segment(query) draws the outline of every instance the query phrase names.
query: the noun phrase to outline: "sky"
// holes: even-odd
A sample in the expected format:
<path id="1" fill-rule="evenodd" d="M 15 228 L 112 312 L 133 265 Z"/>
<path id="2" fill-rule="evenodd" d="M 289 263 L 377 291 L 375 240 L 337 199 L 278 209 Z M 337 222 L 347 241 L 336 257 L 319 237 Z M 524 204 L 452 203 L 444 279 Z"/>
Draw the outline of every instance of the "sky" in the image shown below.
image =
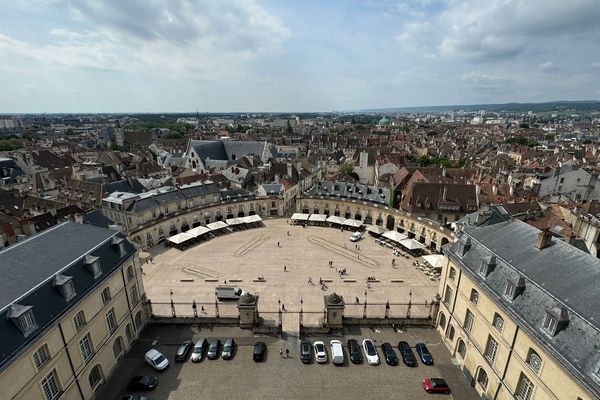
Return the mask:
<path id="1" fill-rule="evenodd" d="M 254 0 L 13 0 L 0 3 L 0 113 L 39 112 L 286 112 L 337 111 L 412 106 L 600 99 L 600 0 Z"/>

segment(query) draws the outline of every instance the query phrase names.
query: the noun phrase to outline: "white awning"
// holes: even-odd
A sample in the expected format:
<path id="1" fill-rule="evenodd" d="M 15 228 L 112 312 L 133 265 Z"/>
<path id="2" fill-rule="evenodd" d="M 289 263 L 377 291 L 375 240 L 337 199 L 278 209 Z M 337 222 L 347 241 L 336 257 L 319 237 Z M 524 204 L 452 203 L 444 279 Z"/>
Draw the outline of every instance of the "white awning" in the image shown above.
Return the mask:
<path id="1" fill-rule="evenodd" d="M 193 228 L 186 232 L 186 233 L 195 237 L 201 236 L 203 234 L 210 232 L 210 229 L 206 227 L 202 226 L 198 226 L 198 227 Z"/>
<path id="2" fill-rule="evenodd" d="M 294 220 L 307 221 L 309 218 L 309 214 L 298 213 L 294 213 L 291 219 Z"/>
<path id="3" fill-rule="evenodd" d="M 444 261 L 445 257 L 442 255 L 426 255 L 421 257 L 433 267 L 436 268 L 442 268 Z"/>
<path id="4" fill-rule="evenodd" d="M 242 218 L 230 218 L 225 221 L 227 225 L 232 226 L 243 224 L 244 224 L 244 222 Z"/>
<path id="5" fill-rule="evenodd" d="M 367 231 L 377 234 L 381 234 L 380 235 L 386 232 L 386 229 L 382 227 L 377 225 L 372 225 L 374 226 L 369 226 L 367 229 Z"/>
<path id="6" fill-rule="evenodd" d="M 409 250 L 412 250 L 421 249 L 425 247 L 423 244 L 413 239 L 405 239 L 398 243 Z"/>
<path id="7" fill-rule="evenodd" d="M 353 219 L 345 219 L 343 223 L 341 224 L 344 226 L 349 226 L 358 228 L 359 227 L 363 225 L 363 222 L 359 220 Z"/>
<path id="8" fill-rule="evenodd" d="M 331 216 L 326 219 L 327 223 L 328 222 L 340 225 L 342 225 L 345 220 L 345 218 L 337 216 Z"/>
<path id="9" fill-rule="evenodd" d="M 229 227 L 228 226 L 225 222 L 221 221 L 217 221 L 206 225 L 207 229 L 208 228 L 212 231 L 221 229 Z"/>
<path id="10" fill-rule="evenodd" d="M 309 221 L 325 222 L 327 220 L 327 216 L 323 214 L 312 214 L 311 216 L 310 214 Z"/>
<path id="11" fill-rule="evenodd" d="M 251 215 L 241 218 L 243 221 L 243 222 L 247 224 L 252 223 L 258 222 L 262 221 L 262 218 L 258 215 Z"/>
<path id="12" fill-rule="evenodd" d="M 194 238 L 195 237 L 185 232 L 184 233 L 180 233 L 169 238 L 168 239 L 171 243 L 178 244 L 184 243 L 185 242 Z"/>
<path id="13" fill-rule="evenodd" d="M 391 240 L 395 242 L 399 243 L 403 240 L 407 239 L 407 236 L 396 231 L 386 231 L 382 236 Z"/>

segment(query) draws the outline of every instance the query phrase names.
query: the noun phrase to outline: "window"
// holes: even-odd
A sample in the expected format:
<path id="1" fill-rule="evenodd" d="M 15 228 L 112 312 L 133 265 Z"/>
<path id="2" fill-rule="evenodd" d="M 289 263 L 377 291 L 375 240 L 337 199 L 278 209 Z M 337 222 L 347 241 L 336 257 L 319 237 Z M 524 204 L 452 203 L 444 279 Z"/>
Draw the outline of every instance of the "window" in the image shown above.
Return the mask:
<path id="1" fill-rule="evenodd" d="M 448 286 L 446 286 L 446 289 L 443 302 L 449 307 L 452 300 L 453 292 L 453 290 Z"/>
<path id="2" fill-rule="evenodd" d="M 91 338 L 90 334 L 89 333 L 81 339 L 79 343 L 80 348 L 83 360 L 87 363 L 93 356 L 94 354 Z"/>
<path id="3" fill-rule="evenodd" d="M 510 300 L 513 300 L 515 296 L 516 288 L 511 282 L 507 282 L 506 286 L 505 287 L 504 296 Z"/>
<path id="4" fill-rule="evenodd" d="M 454 326 L 450 325 L 449 331 L 448 333 L 448 337 L 450 341 L 451 339 L 451 342 L 454 338 L 455 332 Z"/>
<path id="5" fill-rule="evenodd" d="M 101 293 L 101 297 L 103 304 L 104 305 L 105 305 L 110 302 L 111 298 L 110 288 L 109 287 L 105 287 Z"/>
<path id="6" fill-rule="evenodd" d="M 108 327 L 110 333 L 113 333 L 117 328 L 117 323 L 114 311 L 114 308 L 111 308 L 109 312 L 106 315 L 106 319 Z"/>
<path id="7" fill-rule="evenodd" d="M 458 343 L 457 350 L 460 356 L 464 359 L 466 354 L 466 346 L 463 340 L 461 338 Z"/>
<path id="8" fill-rule="evenodd" d="M 547 314 L 544 321 L 543 326 L 543 328 L 548 334 L 553 335 L 555 334 L 558 323 L 558 321 L 554 318 L 551 315 Z"/>
<path id="9" fill-rule="evenodd" d="M 130 288 L 130 292 L 131 300 L 132 304 L 137 304 L 139 300 L 139 296 L 137 287 L 135 284 Z"/>
<path id="10" fill-rule="evenodd" d="M 84 259 L 84 263 L 87 268 L 91 272 L 94 279 L 97 279 L 102 273 L 100 266 L 99 257 L 94 256 L 87 254 Z"/>
<path id="11" fill-rule="evenodd" d="M 539 372 L 541 368 L 542 360 L 540 356 L 532 349 L 529 349 L 529 354 L 527 359 L 527 363 L 534 372 L 539 373 Z"/>
<path id="12" fill-rule="evenodd" d="M 118 360 L 122 353 L 123 352 L 122 339 L 123 338 L 119 337 L 113 342 L 113 354 L 116 360 L 117 359 Z"/>
<path id="13" fill-rule="evenodd" d="M 486 389 L 489 381 L 488 376 L 486 372 L 483 368 L 480 368 L 477 377 L 477 383 L 484 389 Z"/>
<path id="14" fill-rule="evenodd" d="M 38 370 L 42 368 L 50 359 L 50 355 L 48 347 L 45 343 L 34 353 L 33 357 L 35 364 L 35 365 Z"/>
<path id="15" fill-rule="evenodd" d="M 52 400 L 57 399 L 61 393 L 61 390 L 58 381 L 57 377 L 56 370 L 52 370 L 41 382 L 42 387 L 46 400 Z"/>
<path id="16" fill-rule="evenodd" d="M 493 363 L 497 354 L 498 344 L 495 339 L 491 336 L 489 336 L 484 355 L 489 361 Z"/>
<path id="17" fill-rule="evenodd" d="M 533 383 L 522 373 L 520 379 L 517 389 L 516 394 L 516 398 L 520 400 L 529 400 L 532 398 L 534 387 Z"/>
<path id="18" fill-rule="evenodd" d="M 473 325 L 474 317 L 473 313 L 469 310 L 467 310 L 466 313 L 464 324 L 463 326 L 466 331 L 470 333 L 472 330 Z"/>
<path id="19" fill-rule="evenodd" d="M 26 337 L 30 335 L 37 327 L 37 326 L 31 307 L 30 309 L 25 310 L 22 314 L 17 317 L 16 321 L 17 325 L 24 335 Z"/>
<path id="20" fill-rule="evenodd" d="M 100 367 L 101 366 L 97 365 L 90 371 L 89 377 L 88 377 L 91 388 L 94 390 L 98 387 L 101 382 L 101 372 Z"/>
<path id="21" fill-rule="evenodd" d="M 143 322 L 142 319 L 142 314 L 139 310 L 135 317 L 135 325 L 137 330 L 139 331 L 142 327 Z"/>
<path id="22" fill-rule="evenodd" d="M 496 313 L 494 316 L 493 323 L 494 327 L 500 332 L 502 332 L 504 324 L 504 321 L 502 317 Z"/>
<path id="23" fill-rule="evenodd" d="M 131 324 L 128 323 L 126 327 L 126 337 L 129 343 L 133 343 L 132 342 L 134 338 Z"/>
<path id="24" fill-rule="evenodd" d="M 451 267 L 449 273 L 449 278 L 454 281 L 456 277 L 456 272 L 455 268 Z"/>
<path id="25" fill-rule="evenodd" d="M 86 325 L 86 321 L 84 311 L 82 310 L 75 315 L 73 319 L 75 327 L 75 328 L 78 332 L 82 327 Z"/>
<path id="26" fill-rule="evenodd" d="M 75 295 L 76 294 L 72 280 L 67 281 L 63 286 L 63 294 L 67 301 L 71 300 Z"/>
<path id="27" fill-rule="evenodd" d="M 470 300 L 473 304 L 477 305 L 478 303 L 479 296 L 478 292 L 474 289 L 472 289 L 471 292 L 470 296 Z"/>
<path id="28" fill-rule="evenodd" d="M 129 265 L 127 269 L 127 280 L 129 281 L 134 278 L 134 275 L 133 266 Z"/>
<path id="29" fill-rule="evenodd" d="M 443 329 L 445 328 L 446 322 L 446 318 L 443 312 L 440 312 L 439 317 L 439 321 L 438 325 Z"/>

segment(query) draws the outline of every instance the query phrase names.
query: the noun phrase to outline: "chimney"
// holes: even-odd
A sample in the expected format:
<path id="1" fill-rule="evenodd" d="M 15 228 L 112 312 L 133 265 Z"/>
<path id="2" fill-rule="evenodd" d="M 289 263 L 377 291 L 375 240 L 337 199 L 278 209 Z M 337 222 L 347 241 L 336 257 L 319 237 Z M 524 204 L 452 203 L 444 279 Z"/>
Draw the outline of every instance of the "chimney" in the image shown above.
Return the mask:
<path id="1" fill-rule="evenodd" d="M 514 194 L 514 186 L 511 185 L 509 189 L 510 196 L 512 197 Z"/>
<path id="2" fill-rule="evenodd" d="M 446 177 L 446 171 L 447 173 L 445 165 L 442 169 L 442 176 L 445 177 Z"/>
<path id="3" fill-rule="evenodd" d="M 567 240 L 567 243 L 571 245 L 574 245 L 577 238 L 577 235 L 573 232 L 571 232 Z"/>
<path id="4" fill-rule="evenodd" d="M 442 200 L 446 200 L 447 193 L 447 189 L 446 185 L 444 185 L 443 192 Z"/>
<path id="5" fill-rule="evenodd" d="M 498 193 L 498 188 L 496 184 L 493 184 L 492 188 L 492 192 L 495 197 Z"/>
<path id="6" fill-rule="evenodd" d="M 293 166 L 291 162 L 287 162 L 287 175 L 291 178 L 292 176 Z"/>
<path id="7" fill-rule="evenodd" d="M 551 243 L 551 241 L 552 235 L 548 228 L 543 229 L 538 235 L 538 236 L 535 247 L 539 250 L 541 250 L 548 247 Z"/>

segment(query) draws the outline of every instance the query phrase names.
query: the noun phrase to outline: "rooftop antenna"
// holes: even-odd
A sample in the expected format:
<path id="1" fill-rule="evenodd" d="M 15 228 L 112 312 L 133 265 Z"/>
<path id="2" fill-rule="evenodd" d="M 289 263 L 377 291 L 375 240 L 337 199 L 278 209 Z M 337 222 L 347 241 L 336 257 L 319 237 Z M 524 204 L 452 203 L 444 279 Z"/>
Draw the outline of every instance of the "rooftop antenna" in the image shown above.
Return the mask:
<path id="1" fill-rule="evenodd" d="M 199 121 L 200 117 L 199 119 L 199 113 L 198 108 L 197 106 L 196 116 Z"/>

